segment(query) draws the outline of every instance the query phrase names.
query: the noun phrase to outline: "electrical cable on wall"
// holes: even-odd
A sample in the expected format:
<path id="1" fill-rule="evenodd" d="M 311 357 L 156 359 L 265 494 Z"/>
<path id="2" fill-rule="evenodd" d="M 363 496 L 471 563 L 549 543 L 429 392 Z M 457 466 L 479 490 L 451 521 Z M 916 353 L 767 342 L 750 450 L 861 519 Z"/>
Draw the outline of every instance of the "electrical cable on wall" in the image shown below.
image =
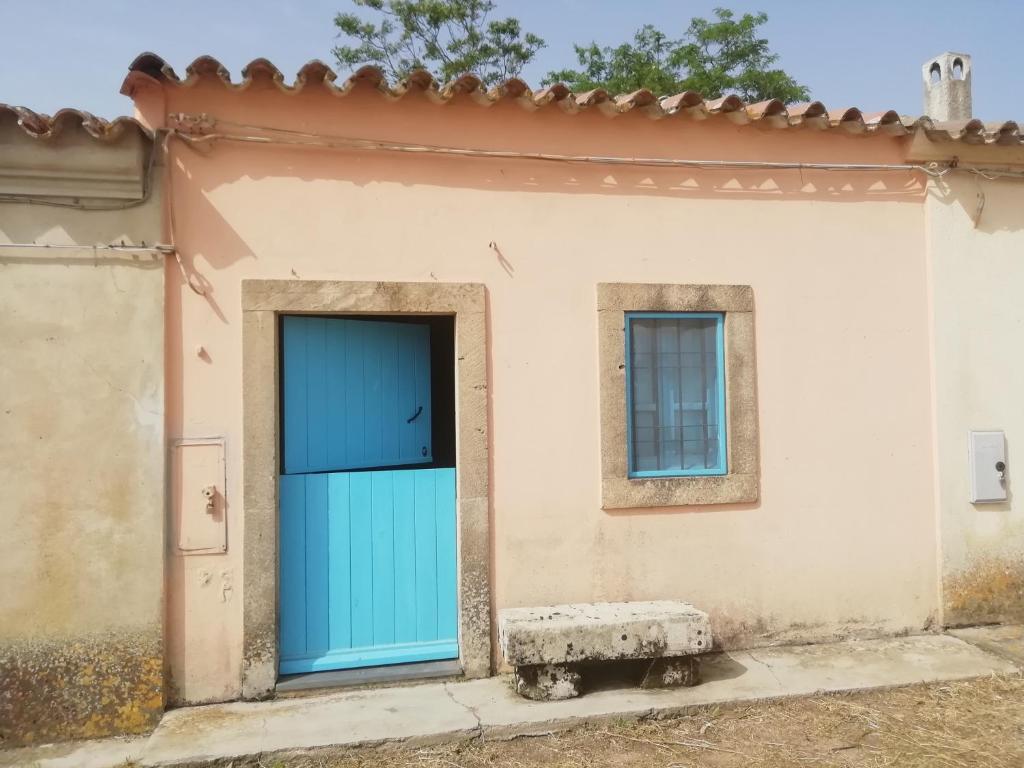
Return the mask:
<path id="1" fill-rule="evenodd" d="M 937 162 L 896 164 L 754 161 L 575 155 L 467 148 L 400 142 L 313 133 L 268 126 L 261 126 L 212 118 L 205 115 L 170 115 L 171 122 L 206 128 L 223 126 L 270 135 L 219 132 L 199 133 L 178 129 L 170 131 L 189 146 L 199 146 L 220 140 L 246 143 L 290 145 L 355 150 L 444 155 L 480 158 L 611 165 L 628 165 L 648 167 L 675 167 L 705 170 L 811 170 L 853 172 L 872 172 L 887 171 L 920 172 L 932 178 L 941 178 L 952 172 L 973 174 L 989 180 L 1006 179 L 1024 179 L 1024 172 L 962 165 L 955 159 L 945 165 Z"/>
<path id="2" fill-rule="evenodd" d="M 164 132 L 158 146 L 166 167 L 170 167 L 170 139 L 176 138 L 191 148 L 207 146 L 219 141 L 364 151 L 374 151 L 507 160 L 520 160 L 574 164 L 618 165 L 722 171 L 775 170 L 854 172 L 917 172 L 934 179 L 941 179 L 951 173 L 968 173 L 986 180 L 1024 180 L 1024 172 L 962 165 L 955 158 L 945 165 L 937 162 L 896 164 L 764 161 L 578 155 L 457 147 L 389 141 L 314 133 L 214 119 L 205 115 L 182 115 L 169 115 L 171 124 L 192 126 L 204 130 L 224 126 L 257 133 L 198 132 L 173 128 Z M 169 243 L 151 246 L 47 244 L 35 243 L 0 243 L 0 248 L 29 248 L 76 249 L 98 251 L 148 252 L 174 256 L 183 280 L 195 294 L 205 296 L 205 291 L 192 272 L 187 269 L 175 243 L 175 221 L 171 172 L 167 173 L 165 203 Z M 57 206 L 89 211 L 112 211 L 128 209 L 146 203 L 151 197 L 153 172 L 157 150 L 155 145 L 149 156 L 143 180 L 143 195 L 138 199 L 110 205 L 57 201 L 20 195 L 0 194 L 0 202 Z M 984 194 L 980 191 L 975 226 L 984 205 Z"/>

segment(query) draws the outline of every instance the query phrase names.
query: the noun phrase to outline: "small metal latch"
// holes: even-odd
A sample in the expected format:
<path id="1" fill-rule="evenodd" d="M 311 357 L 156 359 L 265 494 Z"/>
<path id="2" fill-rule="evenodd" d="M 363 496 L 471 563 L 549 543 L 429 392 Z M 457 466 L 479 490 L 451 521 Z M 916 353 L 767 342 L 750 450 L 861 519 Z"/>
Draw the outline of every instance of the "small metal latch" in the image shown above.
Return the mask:
<path id="1" fill-rule="evenodd" d="M 202 488 L 202 494 L 206 502 L 206 512 L 210 514 L 214 513 L 216 489 L 214 485 L 208 485 Z"/>

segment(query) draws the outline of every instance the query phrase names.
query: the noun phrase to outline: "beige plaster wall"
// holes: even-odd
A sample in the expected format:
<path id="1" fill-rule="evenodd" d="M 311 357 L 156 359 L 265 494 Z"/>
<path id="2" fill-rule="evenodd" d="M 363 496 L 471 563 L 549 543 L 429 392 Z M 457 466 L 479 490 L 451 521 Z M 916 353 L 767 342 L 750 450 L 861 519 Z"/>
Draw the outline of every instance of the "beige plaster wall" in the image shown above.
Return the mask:
<path id="1" fill-rule="evenodd" d="M 965 175 L 951 175 L 931 186 L 926 203 L 934 319 L 937 442 L 944 620 L 948 625 L 1024 621 L 1024 505 L 1017 495 L 1014 466 L 1024 455 L 1024 412 L 1020 400 L 1024 385 L 1024 351 L 1020 342 L 1024 321 L 1024 231 L 1020 212 L 1024 209 L 1024 187 L 1014 181 L 989 181 Z M 996 429 L 1006 431 L 1009 499 L 1005 503 L 971 504 L 967 433 L 973 429 Z"/>
<path id="2" fill-rule="evenodd" d="M 187 266 L 208 289 L 199 297 L 168 271 L 168 437 L 219 434 L 227 439 L 228 553 L 189 560 L 172 575 L 169 631 L 173 677 L 188 701 L 232 697 L 240 692 L 241 611 L 242 457 L 241 281 L 246 278 L 484 283 L 487 289 L 493 582 L 496 608 L 569 601 L 685 598 L 711 613 L 719 642 L 734 646 L 917 630 L 931 623 L 938 607 L 922 181 L 909 173 L 720 172 L 427 157 L 221 143 L 202 153 L 171 142 L 177 239 Z M 754 298 L 761 469 L 759 501 L 747 504 L 613 511 L 601 510 L 597 290 L 598 282 L 750 284 Z M 466 101 L 441 107 L 414 96 L 391 104 L 372 91 L 344 97 L 286 96 L 257 84 L 241 94 L 206 82 L 139 101 L 154 123 L 170 112 L 206 112 L 221 120 L 354 136 L 533 151 L 741 159 L 903 162 L 900 140 L 743 129 L 727 122 L 570 115 L 553 108 L 532 114 L 511 103 L 484 109 Z M 226 598 L 197 577 L 201 567 L 231 574 L 235 588 Z"/>
<path id="3" fill-rule="evenodd" d="M 163 257 L 146 254 L 2 248 L 0 258 L 0 518 L 0 746 L 146 730 L 163 709 L 163 379 Z M 0 204 L 0 243 L 151 244 L 160 236 L 160 195 L 146 204 L 121 211 L 87 212 L 41 205 Z M 66 203 L 77 192 L 76 163 L 65 160 L 77 151 L 92 157 L 94 171 L 102 173 L 105 154 L 112 168 L 134 167 L 140 178 L 148 145 L 136 134 L 109 146 L 68 127 L 59 139 L 45 143 L 25 137 L 19 129 L 0 132 L 0 143 L 27 168 L 47 168 L 45 192 Z"/>

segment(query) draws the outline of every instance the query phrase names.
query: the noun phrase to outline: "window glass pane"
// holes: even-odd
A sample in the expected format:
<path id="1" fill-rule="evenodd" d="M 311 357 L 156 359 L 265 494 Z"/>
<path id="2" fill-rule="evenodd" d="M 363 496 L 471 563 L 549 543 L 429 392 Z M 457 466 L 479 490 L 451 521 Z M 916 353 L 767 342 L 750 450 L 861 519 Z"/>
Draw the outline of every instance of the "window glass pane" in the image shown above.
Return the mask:
<path id="1" fill-rule="evenodd" d="M 724 405 L 721 401 L 722 384 L 719 380 L 723 316 L 712 314 L 684 314 L 652 316 L 640 314 L 628 318 L 629 348 L 627 383 L 630 389 L 630 432 L 629 439 L 630 469 L 632 473 L 673 474 L 708 474 L 724 472 Z"/>

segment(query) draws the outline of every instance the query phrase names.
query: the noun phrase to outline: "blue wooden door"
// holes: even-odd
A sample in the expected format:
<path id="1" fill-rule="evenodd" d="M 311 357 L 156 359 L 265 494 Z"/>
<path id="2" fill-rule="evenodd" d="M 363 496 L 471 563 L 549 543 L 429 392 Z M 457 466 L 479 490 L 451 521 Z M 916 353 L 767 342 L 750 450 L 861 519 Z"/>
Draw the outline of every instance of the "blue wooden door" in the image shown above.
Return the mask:
<path id="1" fill-rule="evenodd" d="M 424 325 L 316 317 L 283 318 L 283 473 L 280 479 L 280 673 L 287 674 L 442 659 L 457 658 L 456 529 L 455 469 L 415 466 L 432 462 L 429 328 Z"/>

